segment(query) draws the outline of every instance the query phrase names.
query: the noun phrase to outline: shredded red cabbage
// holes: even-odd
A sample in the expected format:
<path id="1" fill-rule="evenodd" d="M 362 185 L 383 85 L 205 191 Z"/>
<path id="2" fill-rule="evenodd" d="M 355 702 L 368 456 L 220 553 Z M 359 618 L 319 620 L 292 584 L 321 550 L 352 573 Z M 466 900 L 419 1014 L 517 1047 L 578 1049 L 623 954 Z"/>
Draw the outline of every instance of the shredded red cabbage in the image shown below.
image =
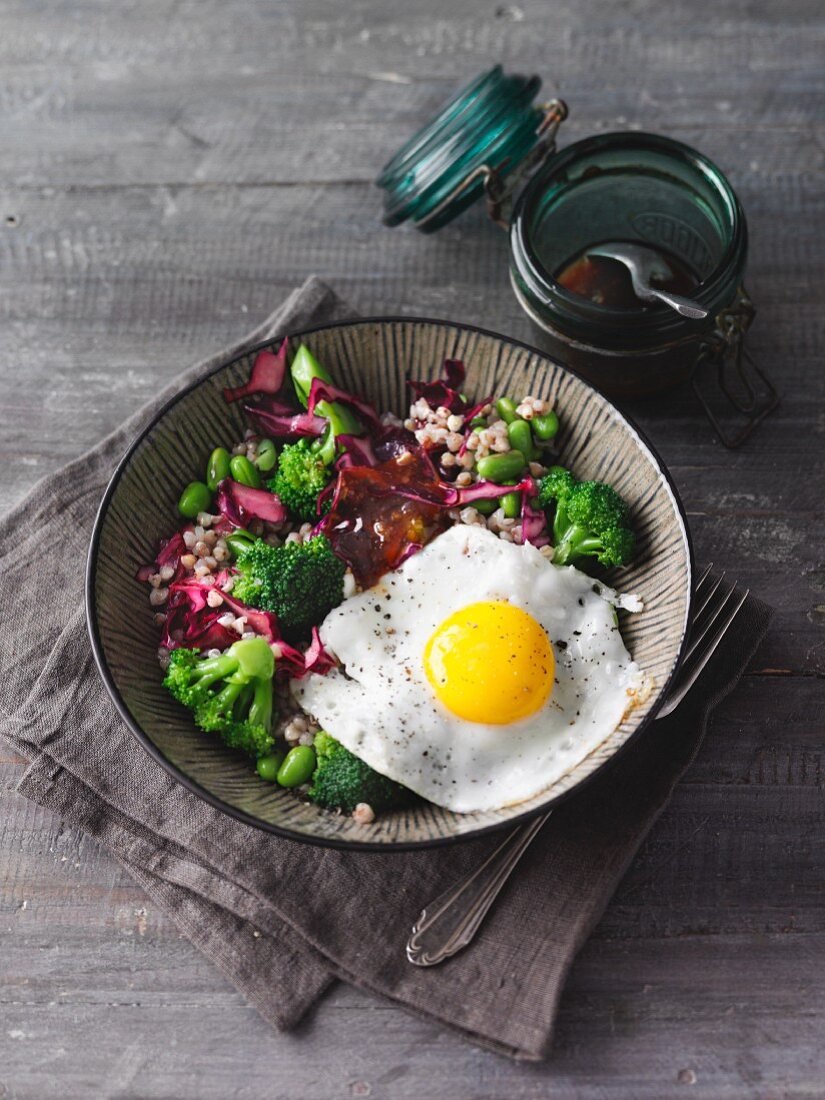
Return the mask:
<path id="1" fill-rule="evenodd" d="M 304 437 L 319 437 L 327 427 L 326 419 L 304 412 L 299 412 L 279 402 L 269 401 L 253 405 L 244 405 L 244 411 L 254 423 L 270 437 L 292 441 Z"/>
<path id="2" fill-rule="evenodd" d="M 325 675 L 336 663 L 323 645 L 317 626 L 312 628 L 312 641 L 304 653 L 280 639 L 277 643 L 282 655 L 280 659 L 287 664 L 290 675 L 296 679 L 300 679 L 311 673 Z"/>
<path id="3" fill-rule="evenodd" d="M 528 491 L 523 492 L 522 497 L 521 522 L 522 526 L 522 542 L 539 547 L 549 544 L 550 540 L 547 531 L 547 518 L 543 509 L 534 507 L 531 501 L 536 495 L 535 479 L 530 479 L 533 487 Z"/>
<path id="4" fill-rule="evenodd" d="M 465 422 L 468 427 L 470 422 L 481 413 L 481 411 L 485 406 L 492 405 L 493 401 L 493 395 L 490 395 L 465 410 L 463 414 L 465 418 Z"/>
<path id="5" fill-rule="evenodd" d="M 380 433 L 383 426 L 374 408 L 365 400 L 317 377 L 312 382 L 307 403 L 307 409 L 310 414 L 314 413 L 318 401 L 338 402 L 355 410 L 362 421 L 369 430 L 376 433 Z"/>
<path id="6" fill-rule="evenodd" d="M 260 351 L 254 361 L 249 380 L 245 384 L 238 387 L 223 389 L 224 400 L 229 403 L 254 394 L 278 394 L 283 384 L 287 367 L 288 340 L 284 338 L 276 354 L 268 350 Z"/>
<path id="7" fill-rule="evenodd" d="M 322 644 L 317 627 L 312 628 L 312 641 L 305 653 L 281 639 L 277 618 L 274 613 L 250 607 L 234 597 L 230 593 L 222 592 L 224 603 L 234 611 L 237 616 L 245 616 L 248 627 L 271 644 L 276 644 L 281 652 L 279 660 L 283 662 L 292 678 L 302 678 L 312 671 L 324 675 L 335 663 Z"/>
<path id="8" fill-rule="evenodd" d="M 304 655 L 305 672 L 315 672 L 323 675 L 336 665 L 336 661 L 325 648 L 319 634 L 318 626 L 313 626 L 312 631 L 312 640 Z"/>
<path id="9" fill-rule="evenodd" d="M 340 444 L 344 450 L 335 463 L 337 470 L 351 466 L 375 466 L 378 461 L 369 438 L 340 433 L 336 438 L 336 443 Z"/>
<path id="10" fill-rule="evenodd" d="M 197 612 L 207 606 L 207 597 L 210 590 L 217 587 L 219 591 L 230 575 L 228 571 L 224 570 L 216 574 L 210 574 L 200 577 L 193 574 L 169 584 L 169 590 L 172 594 L 181 592 L 185 594 L 193 611 Z"/>
<path id="11" fill-rule="evenodd" d="M 255 489 L 228 478 L 219 483 L 216 496 L 216 503 L 222 516 L 235 527 L 246 528 L 252 519 L 259 519 L 275 524 L 281 524 L 288 516 L 287 510 L 276 495 L 264 489 Z"/>
<path id="12" fill-rule="evenodd" d="M 277 617 L 273 612 L 252 608 L 227 592 L 222 592 L 223 602 L 238 616 L 244 616 L 250 629 L 270 642 L 280 642 L 280 632 Z"/>
<path id="13" fill-rule="evenodd" d="M 408 384 L 418 398 L 423 398 L 431 408 L 445 407 L 452 413 L 463 414 L 467 404 L 459 391 L 466 376 L 466 370 L 462 361 L 449 359 L 444 362 L 444 376 L 438 380 L 428 381 L 408 380 Z"/>
<path id="14" fill-rule="evenodd" d="M 410 542 L 403 550 L 398 560 L 397 568 L 406 560 L 423 549 L 423 544 L 421 543 Z"/>
<path id="15" fill-rule="evenodd" d="M 215 609 L 209 607 L 207 603 L 208 591 L 224 583 L 229 574 L 223 571 L 216 575 L 202 578 L 188 577 L 170 584 L 170 592 L 166 607 L 166 618 L 160 644 L 170 650 L 183 646 L 198 649 L 224 649 L 238 639 L 237 633 L 231 628 L 224 626 L 217 621 L 224 612 L 221 608 Z"/>
<path id="16" fill-rule="evenodd" d="M 180 558 L 187 550 L 183 536 L 183 530 L 191 530 L 191 526 L 178 531 L 169 538 L 160 540 L 158 553 L 156 557 L 154 565 L 143 565 L 136 572 L 136 579 L 141 582 L 148 582 L 151 576 L 155 574 L 162 568 L 166 566 L 172 566 L 175 570 L 175 574 L 171 581 L 176 581 L 183 575 L 184 570 L 180 563 Z"/>
<path id="17" fill-rule="evenodd" d="M 225 627 L 217 621 L 221 614 L 219 610 L 195 613 L 184 604 L 173 608 L 168 613 L 160 643 L 165 648 L 170 650 L 181 647 L 203 650 L 216 649 L 223 650 L 238 640 L 238 634 L 231 628 Z"/>
<path id="18" fill-rule="evenodd" d="M 461 508 L 477 500 L 499 498 L 511 492 L 535 492 L 533 479 L 528 477 L 515 485 L 501 485 L 488 481 L 480 481 L 465 487 L 460 487 L 435 479 L 432 484 L 411 486 L 401 485 L 394 487 L 394 491 L 410 499 L 449 508 Z"/>

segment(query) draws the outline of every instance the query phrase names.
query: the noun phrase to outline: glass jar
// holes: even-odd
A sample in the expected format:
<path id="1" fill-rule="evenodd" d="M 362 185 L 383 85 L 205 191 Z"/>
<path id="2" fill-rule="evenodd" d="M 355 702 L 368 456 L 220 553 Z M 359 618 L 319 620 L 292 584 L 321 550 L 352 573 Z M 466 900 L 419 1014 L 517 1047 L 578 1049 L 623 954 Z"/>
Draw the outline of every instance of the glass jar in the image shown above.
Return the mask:
<path id="1" fill-rule="evenodd" d="M 498 65 L 463 89 L 394 156 L 376 182 L 386 190 L 384 223 L 394 226 L 408 219 L 426 233 L 440 228 L 485 194 L 490 217 L 510 232 L 510 277 L 516 297 L 532 323 L 536 344 L 611 396 L 654 394 L 677 386 L 690 377 L 723 442 L 736 447 L 778 402 L 775 389 L 744 353 L 744 335 L 755 312 L 743 286 L 747 252 L 747 221 L 733 188 L 718 167 L 696 150 L 664 136 L 635 132 L 608 133 L 582 140 L 556 153 L 554 137 L 568 110 L 559 99 L 537 107 L 538 78 L 506 75 Z M 595 244 L 607 241 L 637 242 L 672 255 L 697 277 L 689 296 L 708 311 L 704 320 L 687 319 L 661 303 L 618 309 L 599 304 L 562 286 L 557 277 L 566 264 Z M 716 367 L 721 392 L 746 420 L 740 431 L 727 432 L 699 384 L 701 366 Z M 730 385 L 730 364 L 736 379 Z"/>

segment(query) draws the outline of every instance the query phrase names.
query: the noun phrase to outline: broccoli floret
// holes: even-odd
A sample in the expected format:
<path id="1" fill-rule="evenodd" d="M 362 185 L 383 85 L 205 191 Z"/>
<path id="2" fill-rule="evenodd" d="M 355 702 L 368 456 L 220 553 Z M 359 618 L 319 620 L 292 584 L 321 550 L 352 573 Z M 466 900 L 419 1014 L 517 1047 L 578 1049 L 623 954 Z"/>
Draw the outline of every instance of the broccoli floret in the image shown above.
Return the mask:
<path id="1" fill-rule="evenodd" d="M 335 437 L 340 434 L 360 435 L 363 431 L 363 426 L 355 413 L 347 407 L 337 402 L 319 401 L 315 408 L 315 415 L 328 419 L 328 427 L 318 446 L 317 454 L 325 465 L 331 465 L 336 456 Z M 306 408 L 313 380 L 318 378 L 327 383 L 332 383 L 332 378 L 329 373 L 315 358 L 303 343 L 296 352 L 290 370 L 297 398 Z"/>
<path id="2" fill-rule="evenodd" d="M 318 449 L 305 440 L 285 445 L 281 453 L 277 473 L 267 484 L 294 516 L 304 521 L 311 522 L 317 519 L 317 498 L 330 482 L 333 473 L 322 459 Z"/>
<path id="3" fill-rule="evenodd" d="M 357 435 L 364 432 L 360 420 L 348 407 L 337 402 L 319 401 L 315 408 L 316 415 L 327 420 L 327 427 L 321 438 L 311 442 L 305 439 L 285 446 L 280 456 L 278 471 L 268 483 L 268 487 L 296 517 L 304 521 L 313 521 L 317 515 L 317 498 L 333 477 L 331 467 L 337 456 L 336 439 L 338 435 Z M 291 368 L 291 374 L 297 398 L 306 408 L 314 378 L 330 383 L 332 379 L 324 367 L 314 358 L 304 344 L 296 352 Z"/>
<path id="4" fill-rule="evenodd" d="M 377 812 L 397 808 L 410 800 L 410 793 L 402 786 L 377 772 L 347 749 L 325 731 L 320 731 L 315 735 L 314 742 L 317 762 L 308 796 L 311 801 L 326 808 L 337 808 L 349 813 L 360 803 L 367 803 Z"/>
<path id="5" fill-rule="evenodd" d="M 289 643 L 308 639 L 313 626 L 320 624 L 327 613 L 342 602 L 345 565 L 334 553 L 326 536 L 318 535 L 302 543 L 289 543 L 276 548 L 258 539 L 238 557 L 237 564 L 240 573 L 235 582 L 231 593 L 245 603 L 275 613 L 283 636 Z"/>
<path id="6" fill-rule="evenodd" d="M 562 467 L 554 467 L 539 481 L 539 501 L 544 508 L 555 505 L 553 520 L 554 551 L 553 562 L 559 565 L 572 564 L 583 558 L 594 558 L 604 566 L 627 565 L 632 558 L 635 547 L 635 536 L 629 525 L 627 504 L 610 485 L 596 481 L 577 481 L 571 473 Z"/>
<path id="7" fill-rule="evenodd" d="M 238 641 L 218 657 L 205 657 L 195 649 L 179 648 L 172 651 L 164 683 L 174 698 L 193 711 L 195 723 L 202 730 L 219 734 L 228 747 L 243 751 L 255 757 L 267 754 L 275 743 L 271 733 L 273 706 L 273 692 L 274 656 L 268 644 L 262 637 Z"/>

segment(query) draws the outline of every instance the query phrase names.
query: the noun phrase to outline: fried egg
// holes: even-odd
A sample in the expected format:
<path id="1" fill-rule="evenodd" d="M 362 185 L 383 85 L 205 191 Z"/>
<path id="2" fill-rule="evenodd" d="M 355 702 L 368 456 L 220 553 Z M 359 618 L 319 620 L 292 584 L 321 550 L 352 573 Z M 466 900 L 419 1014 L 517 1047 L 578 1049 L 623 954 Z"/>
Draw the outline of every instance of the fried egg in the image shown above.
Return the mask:
<path id="1" fill-rule="evenodd" d="M 500 808 L 528 799 L 556 781 L 593 750 L 615 729 L 632 703 L 644 678 L 623 644 L 615 611 L 617 595 L 575 568 L 554 566 L 535 547 L 505 542 L 482 526 L 456 525 L 370 588 L 331 611 L 319 629 L 322 641 L 342 667 L 292 683 L 296 700 L 333 736 L 372 767 L 434 803 L 460 813 Z"/>

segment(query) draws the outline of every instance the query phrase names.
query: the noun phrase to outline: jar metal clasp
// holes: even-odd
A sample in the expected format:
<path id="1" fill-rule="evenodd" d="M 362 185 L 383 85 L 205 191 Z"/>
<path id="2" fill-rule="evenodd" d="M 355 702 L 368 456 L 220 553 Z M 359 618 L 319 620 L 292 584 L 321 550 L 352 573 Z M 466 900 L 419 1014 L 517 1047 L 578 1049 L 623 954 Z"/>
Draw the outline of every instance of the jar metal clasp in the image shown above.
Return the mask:
<path id="1" fill-rule="evenodd" d="M 540 105 L 543 115 L 536 131 L 539 139 L 532 151 L 521 163 L 516 171 L 508 172 L 508 163 L 506 159 L 496 167 L 483 163 L 469 173 L 431 210 L 417 224 L 422 229 L 435 220 L 470 187 L 479 180 L 483 180 L 485 198 L 488 215 L 500 228 L 509 229 L 512 204 L 515 194 L 532 174 L 555 152 L 558 129 L 569 113 L 566 103 L 559 98 Z"/>
<path id="2" fill-rule="evenodd" d="M 725 447 L 735 449 L 742 445 L 755 429 L 780 403 L 777 389 L 746 349 L 745 344 L 746 335 L 755 315 L 755 308 L 744 287 L 740 286 L 732 304 L 717 316 L 715 328 L 701 346 L 692 375 L 693 388 L 711 424 Z M 721 422 L 717 410 L 712 406 L 701 376 L 705 367 L 715 370 L 717 387 L 726 401 L 744 421 L 739 429 L 728 430 Z"/>

